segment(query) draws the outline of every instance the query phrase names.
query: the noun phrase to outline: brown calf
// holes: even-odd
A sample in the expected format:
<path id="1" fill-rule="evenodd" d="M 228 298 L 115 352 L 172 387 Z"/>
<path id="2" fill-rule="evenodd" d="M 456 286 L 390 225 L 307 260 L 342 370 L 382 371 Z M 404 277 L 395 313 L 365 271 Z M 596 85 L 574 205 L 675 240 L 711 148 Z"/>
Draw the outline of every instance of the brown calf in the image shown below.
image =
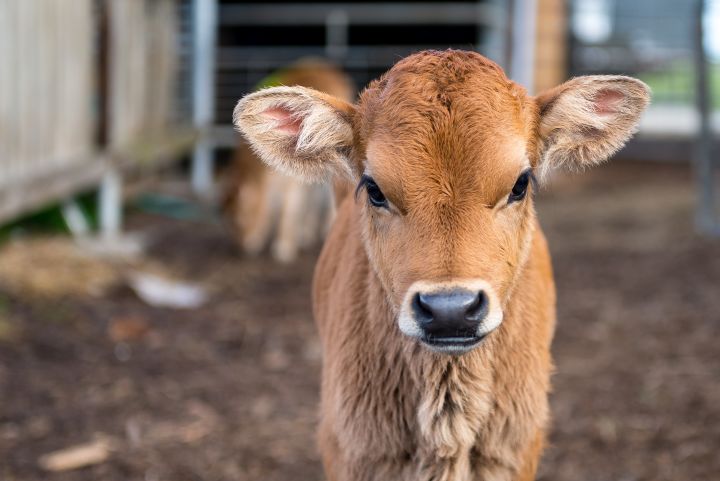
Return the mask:
<path id="1" fill-rule="evenodd" d="M 240 142 L 236 149 L 232 169 L 225 191 L 224 205 L 242 249 L 249 254 L 257 254 L 271 242 L 271 253 L 276 260 L 287 262 L 294 260 L 301 249 L 316 244 L 323 236 L 332 220 L 334 209 L 331 190 L 327 185 L 309 184 L 289 175 L 266 168 L 245 142 Z M 345 101 L 352 101 L 355 91 L 350 78 L 335 66 L 319 59 L 304 59 L 275 74 L 271 79 L 273 83 L 307 87 L 327 93 Z"/>
<path id="2" fill-rule="evenodd" d="M 367 87 L 356 106 L 304 88 L 274 88 L 241 99 L 235 111 L 235 122 L 267 163 L 283 171 L 309 179 L 342 177 L 357 185 L 357 194 L 343 201 L 315 272 L 314 307 L 324 351 L 320 444 L 328 480 L 534 480 L 548 418 L 547 397 L 551 367 L 550 345 L 555 325 L 555 292 L 548 250 L 533 207 L 534 178 L 559 165 L 578 169 L 604 161 L 627 141 L 650 97 L 643 82 L 620 76 L 579 77 L 535 98 L 507 78 L 498 66 L 477 53 L 459 51 L 428 51 L 409 56 Z"/>

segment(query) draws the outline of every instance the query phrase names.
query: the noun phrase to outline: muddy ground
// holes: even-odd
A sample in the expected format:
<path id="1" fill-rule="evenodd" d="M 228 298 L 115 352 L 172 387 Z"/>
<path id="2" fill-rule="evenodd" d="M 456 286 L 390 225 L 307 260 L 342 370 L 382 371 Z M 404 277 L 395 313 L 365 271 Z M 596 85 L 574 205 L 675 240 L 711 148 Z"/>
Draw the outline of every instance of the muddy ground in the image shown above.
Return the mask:
<path id="1" fill-rule="evenodd" d="M 279 266 L 267 260 L 240 258 L 222 225 L 214 222 L 179 222 L 136 212 L 129 217 L 130 229 L 143 229 L 153 240 L 148 259 L 181 277 L 209 287 L 212 301 L 198 310 L 181 311 L 148 307 L 122 281 L 86 294 L 32 293 L 0 278 L 0 480 L 15 480 L 171 480 L 313 480 L 323 478 L 314 442 L 320 353 L 310 313 L 309 295 L 313 255 L 307 255 L 291 267 Z M 546 481 L 713 481 L 720 479 L 720 242 L 702 238 L 692 232 L 693 189 L 687 167 L 618 162 L 579 176 L 558 178 L 538 199 L 541 218 L 553 252 L 558 289 L 558 329 L 553 348 L 557 369 L 553 382 L 551 446 L 545 454 L 539 479 Z M 59 473 L 46 473 L 38 463 L 42 454 L 100 439 L 112 446 L 107 460 L 93 466 Z"/>

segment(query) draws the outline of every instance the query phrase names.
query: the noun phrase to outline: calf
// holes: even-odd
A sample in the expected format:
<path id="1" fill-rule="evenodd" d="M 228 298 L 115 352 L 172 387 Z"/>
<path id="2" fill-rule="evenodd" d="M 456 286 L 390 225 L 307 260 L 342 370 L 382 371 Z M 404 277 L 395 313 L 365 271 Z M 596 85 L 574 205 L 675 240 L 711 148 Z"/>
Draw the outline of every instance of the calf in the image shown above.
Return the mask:
<path id="1" fill-rule="evenodd" d="M 225 191 L 224 206 L 243 251 L 249 254 L 257 254 L 270 243 L 273 257 L 282 262 L 293 261 L 301 249 L 311 246 L 321 239 L 332 219 L 334 209 L 331 190 L 328 186 L 303 182 L 294 177 L 266 168 L 246 143 L 240 142 L 235 152 L 232 168 Z M 264 82 L 265 86 L 279 84 L 308 87 L 327 93 L 345 101 L 351 101 L 355 94 L 352 82 L 346 74 L 330 63 L 317 59 L 304 59 L 272 75 Z"/>
<path id="2" fill-rule="evenodd" d="M 548 247 L 535 215 L 532 194 L 546 171 L 560 165 L 578 170 L 605 160 L 628 140 L 649 100 L 649 90 L 641 81 L 621 76 L 581 76 L 534 98 L 506 77 L 498 66 L 475 52 L 426 51 L 405 58 L 363 92 L 355 106 L 305 88 L 272 88 L 247 96 L 236 106 L 235 122 L 267 163 L 287 173 L 311 180 L 339 178 L 357 185 L 355 195 L 345 197 L 316 267 L 313 298 L 315 315 L 323 345 L 322 402 L 319 441 L 329 480 L 534 480 L 548 421 L 549 374 L 552 368 L 550 346 L 555 324 L 555 293 Z"/>

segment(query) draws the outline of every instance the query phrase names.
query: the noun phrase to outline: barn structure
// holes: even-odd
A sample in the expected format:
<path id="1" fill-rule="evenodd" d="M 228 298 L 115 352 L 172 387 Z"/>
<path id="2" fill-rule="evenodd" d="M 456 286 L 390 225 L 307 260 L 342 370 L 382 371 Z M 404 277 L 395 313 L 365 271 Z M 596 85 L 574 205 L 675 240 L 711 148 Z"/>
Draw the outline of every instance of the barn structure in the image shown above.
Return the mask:
<path id="1" fill-rule="evenodd" d="M 698 151 L 698 184 L 704 198 L 717 199 L 711 137 L 720 127 L 717 115 L 701 107 L 711 104 L 699 27 L 707 6 L 719 0 L 613 2 L 609 0 L 490 0 L 443 2 L 328 2 L 213 0 L 45 0 L 5 0 L 0 6 L 0 224 L 51 202 L 71 200 L 76 193 L 99 186 L 102 231 L 116 234 L 120 226 L 123 181 L 155 171 L 187 154 L 191 157 L 191 186 L 200 196 L 213 197 L 216 148 L 233 148 L 238 140 L 230 124 L 234 103 L 272 72 L 301 57 L 320 56 L 332 59 L 351 74 L 359 88 L 386 70 L 399 58 L 423 48 L 473 48 L 492 58 L 532 92 L 558 84 L 569 76 L 601 72 L 635 74 L 656 88 L 655 105 L 644 118 L 639 137 L 627 150 L 630 156 L 649 155 L 683 158 L 690 147 Z M 703 230 L 720 231 L 713 199 L 698 214 Z M 697 74 L 673 68 L 694 57 Z M 659 32 L 658 21 L 668 26 Z"/>
<path id="2" fill-rule="evenodd" d="M 102 231 L 107 235 L 114 235 L 120 230 L 124 182 L 155 171 L 178 159 L 202 139 L 203 125 L 202 105 L 207 103 L 208 91 L 202 69 L 210 69 L 214 42 L 214 25 L 211 10 L 214 2 L 198 0 L 72 0 L 4 0 L 0 5 L 0 224 L 55 202 L 64 202 L 64 212 L 71 218 L 77 210 L 72 200 L 76 194 L 98 188 Z"/>
<path id="3" fill-rule="evenodd" d="M 220 1 L 215 117 L 218 127 L 213 131 L 220 146 L 232 146 L 236 138 L 228 125 L 235 100 L 251 90 L 267 74 L 301 56 L 325 56 L 333 59 L 353 75 L 358 86 L 364 85 L 406 54 L 424 48 L 474 48 L 501 64 L 512 78 L 536 93 L 576 75 L 599 74 L 623 74 L 637 76 L 649 83 L 654 91 L 653 105 L 643 119 L 639 134 L 623 153 L 626 158 L 691 162 L 696 166 L 699 197 L 697 219 L 699 230 L 720 234 L 720 193 L 714 138 L 720 130 L 720 112 L 712 110 L 712 88 L 720 68 L 717 61 L 704 54 L 713 31 L 707 20 L 720 16 L 720 0 L 640 0 L 632 3 L 609 0 L 485 0 L 470 2 L 399 2 L 391 3 L 341 2 L 333 3 L 273 2 L 255 3 L 236 0 Z"/>

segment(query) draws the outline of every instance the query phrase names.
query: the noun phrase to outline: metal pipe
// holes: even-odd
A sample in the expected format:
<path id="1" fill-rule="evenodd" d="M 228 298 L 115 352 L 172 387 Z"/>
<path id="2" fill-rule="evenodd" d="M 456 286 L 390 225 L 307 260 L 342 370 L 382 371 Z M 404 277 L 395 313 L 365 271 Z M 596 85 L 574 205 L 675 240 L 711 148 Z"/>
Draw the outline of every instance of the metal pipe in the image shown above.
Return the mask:
<path id="1" fill-rule="evenodd" d="M 473 19 L 482 24 L 493 26 L 502 17 L 502 8 L 497 2 L 476 4 L 465 2 L 401 3 L 394 2 L 373 3 L 285 3 L 273 4 L 269 3 L 229 4 L 223 5 L 223 14 L 219 21 L 225 26 L 256 25 L 325 25 L 327 13 L 337 9 L 342 9 L 348 17 L 350 23 L 354 25 L 421 25 L 425 24 L 446 25 L 463 25 L 473 23 Z"/>
<path id="2" fill-rule="evenodd" d="M 696 223 L 699 230 L 708 234 L 720 235 L 720 223 L 717 210 L 717 199 L 715 189 L 714 168 L 712 154 L 712 135 L 710 115 L 710 108 L 712 100 L 709 85 L 709 72 L 707 56 L 704 41 L 704 28 L 705 0 L 697 0 L 696 4 L 694 50 L 696 86 L 696 104 L 699 120 L 699 127 L 696 141 L 695 156 L 695 173 L 698 186 L 698 203 L 696 215 Z"/>
<path id="3" fill-rule="evenodd" d="M 347 13 L 342 9 L 338 9 L 330 11 L 326 18 L 326 55 L 330 58 L 339 61 L 343 60 L 347 54 L 348 50 L 348 37 L 349 19 Z"/>
<path id="4" fill-rule="evenodd" d="M 208 135 L 208 131 L 212 124 L 214 115 L 215 81 L 215 55 L 217 24 L 217 0 L 193 0 L 193 69 L 192 73 L 193 89 L 193 123 L 199 134 L 199 138 L 194 149 L 191 171 L 191 181 L 193 190 L 199 195 L 206 197 L 212 195 L 214 189 L 213 178 L 213 147 Z"/>
<path id="5" fill-rule="evenodd" d="M 534 82 L 534 71 L 536 36 L 537 8 L 537 0 L 513 0 L 512 5 L 512 17 L 510 75 L 513 80 L 525 86 L 529 93 L 533 94 Z"/>
<path id="6" fill-rule="evenodd" d="M 122 222 L 122 211 L 123 207 L 122 190 L 122 176 L 116 168 L 110 167 L 104 175 L 101 182 L 99 193 L 99 220 L 101 235 L 107 240 L 117 238 L 120 233 Z"/>

